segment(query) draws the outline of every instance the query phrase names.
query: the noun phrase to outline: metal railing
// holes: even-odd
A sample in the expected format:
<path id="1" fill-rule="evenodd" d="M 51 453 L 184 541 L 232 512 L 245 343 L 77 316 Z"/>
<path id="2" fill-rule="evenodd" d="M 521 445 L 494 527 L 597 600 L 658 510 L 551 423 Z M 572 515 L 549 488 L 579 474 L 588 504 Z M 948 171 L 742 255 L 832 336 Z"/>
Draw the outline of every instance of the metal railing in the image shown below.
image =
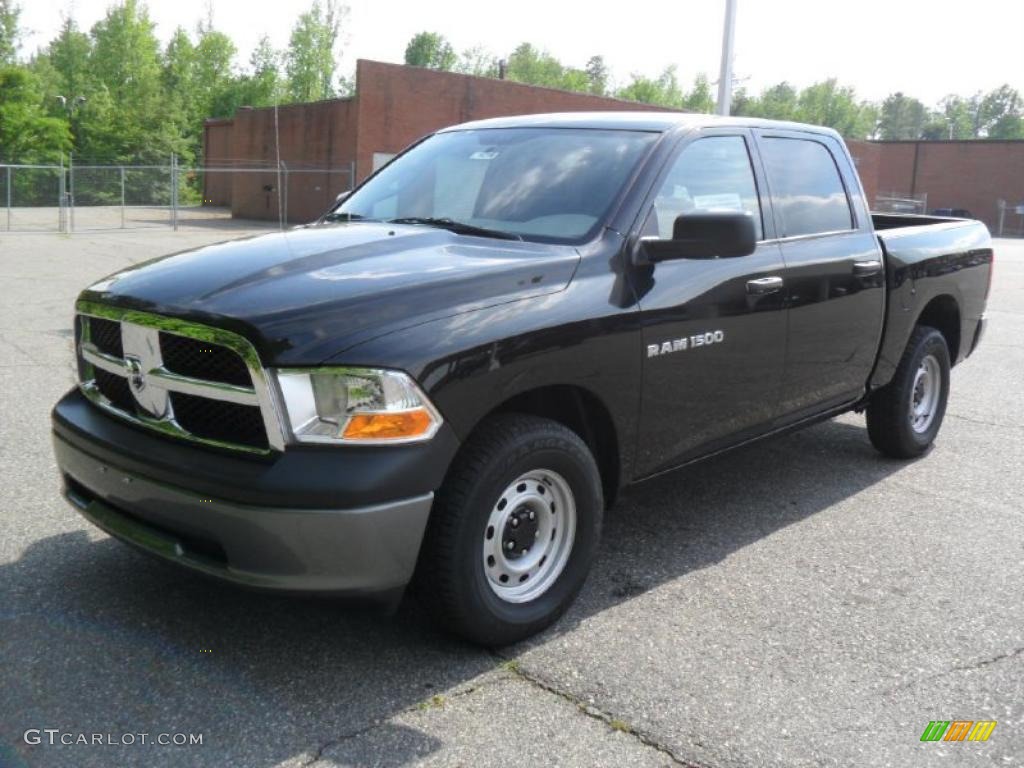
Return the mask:
<path id="1" fill-rule="evenodd" d="M 311 220 L 329 208 L 338 194 L 353 187 L 354 169 L 351 163 L 332 168 L 287 163 L 269 166 L 251 162 L 226 165 L 181 166 L 174 155 L 167 164 L 74 164 L 73 159 L 57 164 L 0 164 L 0 205 L 0 232 L 72 232 L 168 227 L 176 230 L 180 225 L 209 223 L 233 218 L 266 220 L 283 228 Z"/>

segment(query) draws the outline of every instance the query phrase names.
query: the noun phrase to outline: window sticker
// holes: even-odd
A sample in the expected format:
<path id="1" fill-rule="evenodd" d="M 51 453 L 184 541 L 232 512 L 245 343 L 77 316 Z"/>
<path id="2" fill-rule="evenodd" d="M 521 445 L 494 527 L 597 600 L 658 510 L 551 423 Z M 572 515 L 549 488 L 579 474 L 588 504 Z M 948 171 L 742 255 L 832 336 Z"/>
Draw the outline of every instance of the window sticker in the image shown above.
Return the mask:
<path id="1" fill-rule="evenodd" d="M 694 196 L 693 201 L 696 208 L 707 210 L 727 210 L 742 211 L 743 207 L 740 195 L 735 193 L 719 193 L 717 194 L 711 194 Z"/>

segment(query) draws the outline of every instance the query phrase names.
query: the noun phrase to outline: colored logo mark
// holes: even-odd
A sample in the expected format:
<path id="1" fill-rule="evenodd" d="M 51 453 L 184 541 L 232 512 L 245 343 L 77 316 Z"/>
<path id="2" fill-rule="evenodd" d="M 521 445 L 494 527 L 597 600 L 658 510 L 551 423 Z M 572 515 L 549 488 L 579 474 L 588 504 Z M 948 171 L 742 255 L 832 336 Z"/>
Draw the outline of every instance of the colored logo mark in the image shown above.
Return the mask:
<path id="1" fill-rule="evenodd" d="M 930 721 L 921 736 L 920 741 L 987 741 L 998 721 Z"/>

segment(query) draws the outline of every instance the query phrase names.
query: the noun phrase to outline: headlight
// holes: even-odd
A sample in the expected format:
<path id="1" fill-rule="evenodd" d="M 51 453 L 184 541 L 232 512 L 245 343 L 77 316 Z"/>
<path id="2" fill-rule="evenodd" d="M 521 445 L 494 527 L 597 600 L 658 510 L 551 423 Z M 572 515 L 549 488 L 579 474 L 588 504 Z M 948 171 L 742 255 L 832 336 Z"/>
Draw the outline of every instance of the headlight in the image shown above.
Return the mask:
<path id="1" fill-rule="evenodd" d="M 407 374 L 394 371 L 354 368 L 319 368 L 315 369 L 277 369 L 276 375 L 286 412 L 289 428 L 297 441 L 323 443 L 391 443 L 429 440 L 443 423 L 440 415 Z"/>

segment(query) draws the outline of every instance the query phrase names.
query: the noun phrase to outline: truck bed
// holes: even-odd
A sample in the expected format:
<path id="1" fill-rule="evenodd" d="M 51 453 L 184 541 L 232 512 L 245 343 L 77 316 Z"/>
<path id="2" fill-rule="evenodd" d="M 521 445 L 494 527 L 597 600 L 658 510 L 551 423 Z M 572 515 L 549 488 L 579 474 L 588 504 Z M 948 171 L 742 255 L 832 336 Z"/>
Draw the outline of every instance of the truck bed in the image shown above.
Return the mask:
<path id="1" fill-rule="evenodd" d="M 918 318 L 928 325 L 930 316 L 948 317 L 952 314 L 938 311 L 955 305 L 956 326 L 944 329 L 955 342 L 949 350 L 953 364 L 968 357 L 977 343 L 991 278 L 993 254 L 989 232 L 984 224 L 976 220 L 914 215 L 872 213 L 872 219 L 885 259 L 888 294 L 885 327 L 877 365 L 871 380 L 872 387 L 884 385 L 891 377 Z"/>

